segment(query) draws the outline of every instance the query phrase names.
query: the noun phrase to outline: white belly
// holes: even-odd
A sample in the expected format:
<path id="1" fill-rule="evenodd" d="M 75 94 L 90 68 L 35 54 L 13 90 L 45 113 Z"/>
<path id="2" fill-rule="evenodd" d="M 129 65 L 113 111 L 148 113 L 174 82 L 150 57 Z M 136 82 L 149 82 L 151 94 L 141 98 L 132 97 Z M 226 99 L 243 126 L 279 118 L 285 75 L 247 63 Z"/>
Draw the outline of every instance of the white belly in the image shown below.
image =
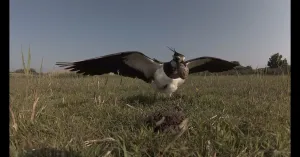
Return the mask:
<path id="1" fill-rule="evenodd" d="M 185 80 L 181 79 L 182 78 L 173 79 L 169 78 L 165 73 L 163 69 L 163 67 L 162 67 L 156 71 L 154 75 L 154 82 L 153 80 L 152 84 L 158 91 L 170 94 L 176 91 L 179 86 L 183 84 Z M 164 86 L 167 85 L 167 86 L 165 89 Z"/>

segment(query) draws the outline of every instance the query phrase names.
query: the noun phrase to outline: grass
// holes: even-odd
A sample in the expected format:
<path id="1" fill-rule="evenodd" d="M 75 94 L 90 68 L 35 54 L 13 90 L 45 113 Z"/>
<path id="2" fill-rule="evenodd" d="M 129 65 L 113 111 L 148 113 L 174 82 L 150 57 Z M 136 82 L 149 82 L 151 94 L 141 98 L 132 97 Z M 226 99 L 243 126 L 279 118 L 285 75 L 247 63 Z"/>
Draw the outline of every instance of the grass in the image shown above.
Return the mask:
<path id="1" fill-rule="evenodd" d="M 173 100 L 161 97 L 154 99 L 154 90 L 142 81 L 128 78 L 121 79 L 117 76 L 65 78 L 48 76 L 20 77 L 11 74 L 10 80 L 10 156 L 30 156 L 30 150 L 35 148 L 35 152 L 48 153 L 60 153 L 69 151 L 74 155 L 87 157 L 100 156 L 199 156 L 245 157 L 252 156 L 270 156 L 274 155 L 285 156 L 290 156 L 290 76 L 262 76 L 258 75 L 244 76 L 191 76 L 185 84 L 180 87 Z M 180 136 L 164 133 L 154 133 L 152 129 L 145 126 L 142 120 L 148 112 L 167 107 L 180 105 L 189 119 L 189 129 Z"/>

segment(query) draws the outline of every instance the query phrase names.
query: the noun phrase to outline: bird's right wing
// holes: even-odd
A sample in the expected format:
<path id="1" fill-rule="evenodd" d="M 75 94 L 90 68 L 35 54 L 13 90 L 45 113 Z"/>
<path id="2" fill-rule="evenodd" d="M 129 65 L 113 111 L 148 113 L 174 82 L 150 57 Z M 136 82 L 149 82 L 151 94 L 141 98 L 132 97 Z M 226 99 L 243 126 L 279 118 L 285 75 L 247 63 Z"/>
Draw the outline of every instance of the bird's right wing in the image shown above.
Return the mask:
<path id="1" fill-rule="evenodd" d="M 218 72 L 227 71 L 233 69 L 238 65 L 229 61 L 213 57 L 200 57 L 198 58 L 192 59 L 185 62 L 185 63 L 189 69 L 189 74 L 194 73 L 206 71 L 213 72 Z"/>
<path id="2" fill-rule="evenodd" d="M 129 51 L 125 52 L 122 52 L 108 55 L 76 62 L 57 62 L 56 65 L 57 65 L 78 73 L 82 73 L 84 75 L 100 75 L 110 73 L 110 72 L 124 76 L 141 79 L 146 82 L 150 82 L 154 73 L 162 64 L 157 62 L 140 52 L 136 51 Z"/>

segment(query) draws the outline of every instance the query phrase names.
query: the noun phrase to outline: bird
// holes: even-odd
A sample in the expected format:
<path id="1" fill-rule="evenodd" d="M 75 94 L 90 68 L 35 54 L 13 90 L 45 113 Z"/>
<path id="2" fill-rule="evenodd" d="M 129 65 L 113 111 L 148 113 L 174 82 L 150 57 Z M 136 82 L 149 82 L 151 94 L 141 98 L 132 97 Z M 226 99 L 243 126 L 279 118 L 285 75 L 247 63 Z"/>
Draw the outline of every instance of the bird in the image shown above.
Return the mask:
<path id="1" fill-rule="evenodd" d="M 157 92 L 154 93 L 163 93 L 169 95 L 170 98 L 174 92 L 184 83 L 190 74 L 207 71 L 214 73 L 219 72 L 227 71 L 235 68 L 238 64 L 226 60 L 214 57 L 206 56 L 185 60 L 185 56 L 177 51 L 173 48 L 168 47 L 169 50 L 173 52 L 173 55 L 171 61 L 163 62 L 158 60 L 154 58 L 151 58 L 140 51 L 126 51 L 115 53 L 93 58 L 72 62 L 56 62 L 56 65 L 63 68 L 80 74 L 93 76 L 96 75 L 101 75 L 110 73 L 114 73 L 124 77 L 138 78 L 146 83 L 150 84 Z"/>

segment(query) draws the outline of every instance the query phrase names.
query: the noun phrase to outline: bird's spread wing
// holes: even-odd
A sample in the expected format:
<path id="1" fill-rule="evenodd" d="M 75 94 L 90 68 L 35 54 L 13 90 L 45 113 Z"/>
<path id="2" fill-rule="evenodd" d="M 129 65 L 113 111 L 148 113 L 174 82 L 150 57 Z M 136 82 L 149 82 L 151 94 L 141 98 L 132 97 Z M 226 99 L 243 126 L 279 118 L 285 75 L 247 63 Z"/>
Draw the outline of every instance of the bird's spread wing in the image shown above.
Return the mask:
<path id="1" fill-rule="evenodd" d="M 206 71 L 213 72 L 218 72 L 227 71 L 235 68 L 237 65 L 229 61 L 223 60 L 218 58 L 210 57 L 198 57 L 200 58 L 190 59 L 192 60 L 187 60 L 185 63 L 189 69 L 189 74 L 194 73 Z"/>
<path id="2" fill-rule="evenodd" d="M 110 72 L 124 76 L 135 78 L 136 77 L 143 80 L 147 82 L 151 81 L 151 77 L 154 73 L 161 65 L 160 63 L 156 62 L 152 59 L 140 52 L 136 51 L 128 51 L 126 52 L 122 52 L 108 55 L 96 58 L 89 59 L 81 61 L 73 62 L 58 62 L 55 64 L 61 67 L 65 67 L 65 69 L 69 69 L 71 71 L 75 71 L 84 75 L 100 75 L 110 73 Z"/>
<path id="3" fill-rule="evenodd" d="M 164 63 L 160 61 L 155 58 L 153 58 L 153 61 L 159 63 L 159 64 L 163 64 Z"/>

